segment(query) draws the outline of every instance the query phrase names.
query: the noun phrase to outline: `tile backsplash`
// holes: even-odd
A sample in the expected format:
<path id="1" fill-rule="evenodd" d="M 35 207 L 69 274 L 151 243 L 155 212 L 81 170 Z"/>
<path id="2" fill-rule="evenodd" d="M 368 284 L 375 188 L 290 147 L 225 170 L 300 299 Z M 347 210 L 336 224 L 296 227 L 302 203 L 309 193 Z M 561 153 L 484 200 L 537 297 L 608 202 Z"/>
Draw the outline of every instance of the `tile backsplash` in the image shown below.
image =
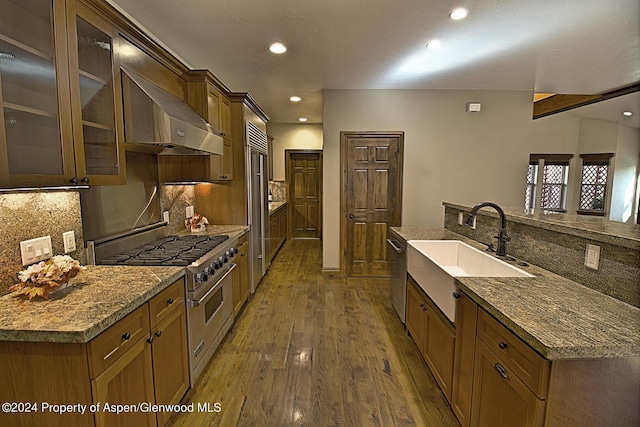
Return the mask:
<path id="1" fill-rule="evenodd" d="M 0 194 L 0 295 L 8 293 L 8 288 L 17 282 L 17 273 L 23 269 L 19 245 L 21 241 L 43 236 L 51 235 L 53 255 L 64 254 L 64 248 L 62 234 L 67 231 L 74 231 L 77 249 L 69 255 L 78 260 L 82 264 L 86 263 L 84 248 L 80 199 L 78 191 L 50 191 Z"/>
<path id="2" fill-rule="evenodd" d="M 161 185 L 161 198 L 160 202 L 162 211 L 168 211 L 170 219 L 168 229 L 169 234 L 174 234 L 185 229 L 184 222 L 186 218 L 186 213 L 185 211 L 187 206 L 195 206 L 195 185 Z M 196 207 L 195 212 L 199 213 Z"/>
<path id="3" fill-rule="evenodd" d="M 268 186 L 272 193 L 272 197 L 274 202 L 287 202 L 286 195 L 286 185 L 285 181 L 269 181 Z"/>

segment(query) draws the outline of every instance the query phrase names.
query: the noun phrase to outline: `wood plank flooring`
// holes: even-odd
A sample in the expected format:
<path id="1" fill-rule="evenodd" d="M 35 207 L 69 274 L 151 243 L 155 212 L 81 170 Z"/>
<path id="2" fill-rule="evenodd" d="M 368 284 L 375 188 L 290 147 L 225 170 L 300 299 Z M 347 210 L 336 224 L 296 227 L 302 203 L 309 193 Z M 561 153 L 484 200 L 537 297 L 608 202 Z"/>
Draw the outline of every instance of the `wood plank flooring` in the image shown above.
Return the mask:
<path id="1" fill-rule="evenodd" d="M 322 251 L 321 242 L 314 240 L 288 240 L 275 259 L 254 296 L 236 320 L 235 325 L 223 341 L 202 377 L 186 398 L 186 403 L 196 403 L 196 411 L 176 415 L 171 422 L 175 426 L 431 426 L 437 427 L 460 426 L 412 340 L 406 333 L 390 303 L 388 279 L 321 278 Z M 197 402 L 211 404 L 220 403 L 221 412 L 197 412 Z"/>

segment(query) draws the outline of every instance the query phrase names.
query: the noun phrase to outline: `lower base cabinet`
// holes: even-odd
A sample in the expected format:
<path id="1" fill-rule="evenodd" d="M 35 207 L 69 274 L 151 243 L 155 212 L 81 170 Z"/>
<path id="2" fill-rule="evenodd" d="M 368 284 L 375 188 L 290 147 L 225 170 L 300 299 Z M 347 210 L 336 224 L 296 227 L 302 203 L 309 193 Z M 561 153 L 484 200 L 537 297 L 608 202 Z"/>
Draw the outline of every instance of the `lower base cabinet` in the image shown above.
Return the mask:
<path id="1" fill-rule="evenodd" d="M 538 427 L 543 425 L 545 405 L 545 401 L 536 396 L 512 370 L 481 341 L 476 339 L 476 359 L 474 371 L 474 385 L 472 411 L 471 418 L 473 426 L 509 427 L 513 426 L 530 427 Z"/>
<path id="2" fill-rule="evenodd" d="M 640 412 L 636 403 L 640 400 L 640 357 L 618 357 L 595 359 L 571 359 L 547 360 L 461 291 L 457 299 L 456 324 L 451 324 L 412 278 L 408 275 L 407 290 L 406 323 L 407 331 L 413 338 L 462 427 L 584 427 L 632 426 L 640 425 Z"/>
<path id="3" fill-rule="evenodd" d="M 412 277 L 408 275 L 407 294 L 407 328 L 413 337 L 427 364 L 448 401 L 451 402 L 452 381 L 455 335 L 453 326 L 426 295 Z"/>
<path id="4" fill-rule="evenodd" d="M 131 426 L 135 427 L 165 425 L 172 414 L 168 412 L 140 411 L 115 412 L 118 405 L 158 404 L 178 404 L 189 387 L 189 380 L 184 279 L 181 278 L 163 291 L 86 344 L 11 342 L 0 342 L 0 401 L 5 402 L 30 402 L 39 404 L 38 411 L 27 413 L 0 413 L 0 426 Z M 78 411 L 62 414 L 42 409 L 44 404 L 77 404 L 85 406 L 84 414 Z M 101 406 L 94 411 L 89 410 L 92 404 Z"/>
<path id="5" fill-rule="evenodd" d="M 249 256 L 248 234 L 245 234 L 239 238 L 237 247 L 238 251 L 235 257 L 235 262 L 238 266 L 233 271 L 233 287 L 232 291 L 233 311 L 234 317 L 237 315 L 247 301 L 250 293 Z"/>

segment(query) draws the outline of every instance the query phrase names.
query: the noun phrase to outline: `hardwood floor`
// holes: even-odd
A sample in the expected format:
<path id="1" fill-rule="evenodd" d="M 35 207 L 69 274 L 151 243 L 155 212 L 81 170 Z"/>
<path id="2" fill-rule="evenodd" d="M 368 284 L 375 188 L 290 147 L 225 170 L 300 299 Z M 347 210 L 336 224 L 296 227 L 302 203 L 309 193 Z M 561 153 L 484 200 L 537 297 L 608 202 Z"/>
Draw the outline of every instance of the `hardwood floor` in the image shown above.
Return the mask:
<path id="1" fill-rule="evenodd" d="M 406 333 L 389 300 L 388 279 L 364 279 L 322 278 L 320 273 L 322 258 L 321 242 L 316 240 L 294 240 L 285 242 L 251 301 L 247 305 L 220 346 L 206 371 L 186 399 L 186 403 L 195 402 L 195 412 L 178 414 L 172 421 L 175 426 L 402 426 L 460 426 L 412 340 Z M 209 402 L 212 409 L 219 402 L 220 412 L 197 412 L 197 404 Z"/>

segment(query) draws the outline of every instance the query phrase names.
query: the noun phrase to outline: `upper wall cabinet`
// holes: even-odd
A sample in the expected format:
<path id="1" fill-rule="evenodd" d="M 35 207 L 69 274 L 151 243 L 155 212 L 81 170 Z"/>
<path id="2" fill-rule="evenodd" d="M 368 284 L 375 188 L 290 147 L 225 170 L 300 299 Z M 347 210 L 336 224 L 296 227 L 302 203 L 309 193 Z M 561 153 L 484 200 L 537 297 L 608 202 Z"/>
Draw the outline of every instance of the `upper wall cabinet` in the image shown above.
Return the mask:
<path id="1" fill-rule="evenodd" d="M 67 20 L 69 28 L 69 57 L 71 101 L 76 169 L 77 179 L 81 182 L 102 185 L 122 184 L 125 180 L 125 166 L 121 86 L 117 44 L 118 36 L 116 29 L 79 2 L 75 2 L 68 9 Z"/>
<path id="2" fill-rule="evenodd" d="M 1 0 L 0 5 L 0 142 L 0 187 L 5 188 L 78 184 L 115 184 L 124 182 L 124 153 L 121 149 L 122 123 L 120 86 L 116 50 L 117 39 L 116 32 L 83 5 L 69 1 L 65 10 L 65 0 Z"/>
<path id="3" fill-rule="evenodd" d="M 0 186 L 6 188 L 29 186 L 66 185 L 75 174 L 69 93 L 64 0 L 1 0 L 0 8 L 0 105 Z"/>

